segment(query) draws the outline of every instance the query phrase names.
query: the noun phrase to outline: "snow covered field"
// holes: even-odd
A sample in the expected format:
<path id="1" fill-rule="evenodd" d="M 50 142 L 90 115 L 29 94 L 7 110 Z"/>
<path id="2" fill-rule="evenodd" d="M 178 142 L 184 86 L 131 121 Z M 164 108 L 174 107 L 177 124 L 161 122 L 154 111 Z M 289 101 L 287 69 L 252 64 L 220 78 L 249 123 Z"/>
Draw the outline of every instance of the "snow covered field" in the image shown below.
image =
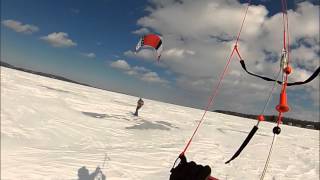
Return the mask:
<path id="1" fill-rule="evenodd" d="M 138 98 L 122 94 L 97 89 L 52 79 L 36 75 L 1 67 L 1 180 L 27 179 L 34 180 L 50 179 L 51 180 L 78 179 L 78 170 L 85 165 L 91 173 L 98 166 L 102 167 L 106 153 L 107 158 L 103 171 L 108 180 L 168 180 L 170 169 L 174 161 L 186 144 L 203 112 L 201 110 L 145 99 L 145 104 L 140 111 L 140 118 L 133 115 Z M 204 122 L 186 154 L 187 158 L 212 167 L 213 175 L 221 179 L 249 180 L 259 179 L 272 139 L 272 129 L 274 125 L 266 122 L 262 123 L 256 135 L 241 155 L 229 165 L 224 164 L 233 154 L 256 122 L 243 118 L 209 112 L 205 118 Z M 295 180 L 299 179 L 314 180 L 319 179 L 319 131 L 286 126 L 282 125 L 282 132 L 277 139 L 267 174 L 265 179 L 279 180 L 286 179 Z"/>

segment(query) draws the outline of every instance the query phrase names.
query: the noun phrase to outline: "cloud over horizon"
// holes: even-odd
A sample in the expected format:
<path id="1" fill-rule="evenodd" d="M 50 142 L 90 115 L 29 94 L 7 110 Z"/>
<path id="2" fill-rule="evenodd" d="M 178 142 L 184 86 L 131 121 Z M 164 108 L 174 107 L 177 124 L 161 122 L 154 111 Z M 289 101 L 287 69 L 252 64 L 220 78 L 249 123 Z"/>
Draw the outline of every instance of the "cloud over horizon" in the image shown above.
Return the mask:
<path id="1" fill-rule="evenodd" d="M 94 53 L 81 53 L 82 56 L 93 59 L 94 58 L 96 57 L 96 54 Z"/>
<path id="2" fill-rule="evenodd" d="M 37 26 L 29 24 L 24 24 L 21 22 L 14 20 L 3 20 L 2 23 L 4 26 L 15 31 L 16 32 L 27 34 L 32 34 L 40 30 L 39 29 Z"/>
<path id="3" fill-rule="evenodd" d="M 139 34 L 147 30 L 160 33 L 164 39 L 164 50 L 161 58 L 165 68 L 176 75 L 176 86 L 191 94 L 203 94 L 193 97 L 204 102 L 211 91 L 224 67 L 228 56 L 233 48 L 235 37 L 238 33 L 245 10 L 247 4 L 241 4 L 235 0 L 228 1 L 222 0 L 213 1 L 207 0 L 182 0 L 178 1 L 172 0 L 163 1 L 159 0 L 152 0 L 150 5 L 147 9 L 148 15 L 140 18 L 137 23 L 141 28 L 133 32 Z M 282 13 L 277 13 L 269 17 L 267 7 L 260 5 L 250 5 L 239 43 L 239 50 L 247 65 L 253 71 L 271 77 L 278 73 L 280 54 L 282 50 L 282 37 L 283 33 L 282 24 Z M 294 70 L 289 77 L 289 81 L 304 81 L 319 65 L 319 6 L 306 2 L 300 2 L 296 9 L 288 11 L 289 23 L 289 32 L 291 49 L 290 60 Z M 242 70 L 236 57 L 234 57 L 229 68 L 228 73 L 224 81 L 216 104 L 235 110 L 241 110 L 250 113 L 257 113 L 265 101 L 265 97 L 271 87 L 272 83 L 267 83 L 259 79 L 247 76 Z M 306 99 L 314 104 L 313 109 L 317 109 L 319 105 L 319 78 L 310 83 L 299 87 L 290 87 L 290 92 L 304 91 L 306 93 L 299 93 Z M 299 102 L 293 99 L 289 102 L 296 108 Z M 319 111 L 313 111 L 313 117 L 319 117 Z M 278 103 L 278 95 L 274 94 L 274 103 Z M 306 112 L 311 113 L 305 106 L 299 106 L 299 108 L 306 108 Z M 129 56 L 133 53 L 128 51 L 124 54 Z M 292 116 L 298 115 L 293 109 Z M 270 106 L 269 112 L 275 113 Z M 138 55 L 142 57 L 149 57 L 143 54 Z M 248 107 L 242 105 L 246 103 Z"/>
<path id="4" fill-rule="evenodd" d="M 166 80 L 159 77 L 159 76 L 157 73 L 150 70 L 144 67 L 140 66 L 135 66 L 131 67 L 125 60 L 118 60 L 109 63 L 110 67 L 117 69 L 130 76 L 136 77 L 137 78 L 143 81 L 151 83 L 157 83 L 165 85 L 168 85 L 169 81 Z"/>
<path id="5" fill-rule="evenodd" d="M 47 42 L 54 47 L 58 47 L 62 48 L 63 47 L 70 47 L 77 46 L 77 43 L 76 43 L 69 38 L 67 33 L 63 32 L 54 32 L 52 33 L 47 35 L 40 38 L 41 39 Z"/>

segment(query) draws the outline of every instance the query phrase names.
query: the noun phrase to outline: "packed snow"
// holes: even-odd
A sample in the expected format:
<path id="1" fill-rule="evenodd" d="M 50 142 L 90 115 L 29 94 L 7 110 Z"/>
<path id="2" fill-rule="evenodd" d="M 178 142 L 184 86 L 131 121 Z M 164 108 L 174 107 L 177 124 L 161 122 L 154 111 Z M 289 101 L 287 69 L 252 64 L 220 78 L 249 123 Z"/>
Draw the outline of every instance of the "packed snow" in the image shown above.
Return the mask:
<path id="1" fill-rule="evenodd" d="M 40 180 L 45 179 L 55 180 L 78 179 L 78 170 L 85 168 L 92 172 L 99 166 L 108 180 L 164 180 L 169 179 L 170 171 L 174 161 L 185 146 L 203 113 L 203 110 L 180 106 L 147 99 L 144 99 L 145 104 L 139 112 L 139 117 L 133 116 L 138 98 L 131 96 L 66 82 L 15 70 L 1 67 L 1 179 L 5 180 L 18 179 Z M 192 160 L 205 165 L 210 165 L 212 169 L 212 175 L 222 180 L 226 179 L 230 180 L 259 179 L 265 163 L 272 138 L 272 129 L 276 124 L 263 122 L 256 135 L 240 156 L 230 164 L 224 164 L 235 152 L 256 122 L 248 119 L 211 112 L 206 115 L 205 120 L 186 153 L 188 160 Z M 281 125 L 282 131 L 277 139 L 265 179 L 280 180 L 289 179 L 294 180 L 299 179 L 314 180 L 319 179 L 319 131 Z"/>

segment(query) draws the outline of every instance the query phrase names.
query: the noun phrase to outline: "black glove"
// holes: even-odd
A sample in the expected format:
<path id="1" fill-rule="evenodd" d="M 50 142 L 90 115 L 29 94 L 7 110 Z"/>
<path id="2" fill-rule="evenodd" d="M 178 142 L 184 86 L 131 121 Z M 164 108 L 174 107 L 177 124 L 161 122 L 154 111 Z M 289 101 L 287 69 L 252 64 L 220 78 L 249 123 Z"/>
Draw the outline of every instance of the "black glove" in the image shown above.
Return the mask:
<path id="1" fill-rule="evenodd" d="M 180 155 L 179 157 L 181 161 L 180 162 L 177 167 L 171 169 L 171 171 L 170 180 L 207 180 L 211 173 L 211 168 L 208 166 L 197 165 L 195 162 L 191 161 L 192 162 L 187 162 L 186 158 L 184 155 Z"/>

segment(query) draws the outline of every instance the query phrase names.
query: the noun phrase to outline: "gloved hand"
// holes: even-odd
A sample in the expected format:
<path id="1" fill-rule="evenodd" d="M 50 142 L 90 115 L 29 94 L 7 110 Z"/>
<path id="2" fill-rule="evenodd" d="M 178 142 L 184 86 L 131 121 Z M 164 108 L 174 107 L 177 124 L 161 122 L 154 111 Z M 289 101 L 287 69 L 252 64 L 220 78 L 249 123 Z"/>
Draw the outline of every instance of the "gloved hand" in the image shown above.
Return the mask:
<path id="1" fill-rule="evenodd" d="M 198 165 L 194 162 L 193 161 L 189 162 L 187 162 L 186 158 L 184 155 L 180 155 L 179 157 L 181 161 L 180 162 L 176 167 L 171 169 L 171 171 L 170 180 L 208 180 L 210 177 L 211 172 L 211 168 L 207 165 L 206 166 Z"/>

